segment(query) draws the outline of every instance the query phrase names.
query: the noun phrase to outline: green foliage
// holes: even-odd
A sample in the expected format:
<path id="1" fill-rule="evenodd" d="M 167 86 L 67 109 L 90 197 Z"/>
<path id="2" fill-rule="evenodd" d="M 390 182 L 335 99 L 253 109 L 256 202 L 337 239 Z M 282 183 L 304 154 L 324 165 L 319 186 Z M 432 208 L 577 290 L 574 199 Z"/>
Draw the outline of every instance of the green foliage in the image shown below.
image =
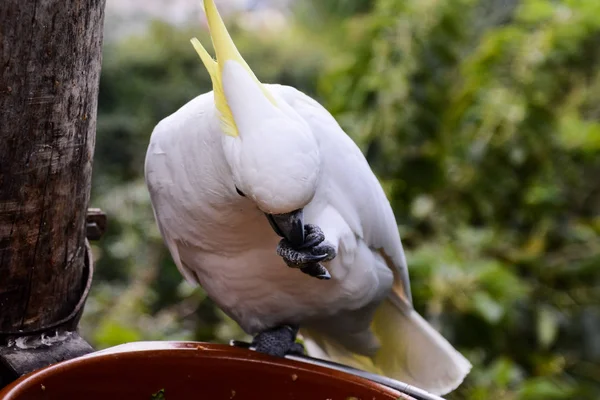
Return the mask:
<path id="1" fill-rule="evenodd" d="M 594 399 L 600 396 L 600 121 L 600 3 L 591 1 L 511 0 L 380 0 L 373 2 L 339 0 L 299 4 L 296 21 L 280 34 L 234 30 L 235 41 L 261 80 L 292 85 L 321 100 L 364 151 L 389 196 L 406 247 L 416 307 L 475 364 L 467 380 L 449 399 Z M 244 334 L 216 308 L 199 288 L 192 288 L 181 279 L 156 230 L 142 176 L 143 160 L 152 126 L 192 98 L 210 88 L 209 79 L 188 41 L 198 35 L 205 45 L 211 42 L 194 30 L 179 30 L 156 23 L 147 36 L 106 46 L 101 83 L 93 203 L 109 212 L 109 233 L 97 246 L 97 276 L 82 324 L 83 333 L 100 348 L 131 340 L 163 339 L 224 341 Z"/>
<path id="2" fill-rule="evenodd" d="M 328 106 L 346 130 L 361 144 L 387 189 L 409 251 L 409 260 L 416 305 L 440 326 L 475 362 L 475 370 L 468 380 L 451 398 L 492 398 L 496 396 L 522 398 L 595 398 L 600 393 L 592 381 L 600 382 L 600 370 L 591 366 L 600 360 L 597 349 L 593 355 L 579 342 L 600 334 L 600 326 L 586 331 L 577 328 L 592 306 L 600 303 L 599 240 L 600 183 L 594 178 L 600 171 L 598 104 L 600 24 L 596 2 L 523 1 L 515 7 L 502 24 L 477 25 L 482 16 L 481 2 L 467 1 L 379 1 L 373 14 L 346 23 L 348 42 L 339 47 L 349 50 L 319 81 Z"/>
<path id="3" fill-rule="evenodd" d="M 159 391 L 151 395 L 151 399 L 161 400 L 165 400 L 166 398 L 165 393 L 165 389 L 160 389 Z"/>

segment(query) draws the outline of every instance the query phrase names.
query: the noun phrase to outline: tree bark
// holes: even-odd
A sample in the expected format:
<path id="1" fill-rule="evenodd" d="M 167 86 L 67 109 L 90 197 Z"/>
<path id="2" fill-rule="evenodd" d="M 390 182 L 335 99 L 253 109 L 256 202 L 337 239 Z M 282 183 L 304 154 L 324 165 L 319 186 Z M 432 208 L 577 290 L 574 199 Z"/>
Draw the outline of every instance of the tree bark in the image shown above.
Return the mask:
<path id="1" fill-rule="evenodd" d="M 105 0 L 0 0 L 0 313 L 0 332 L 42 329 L 69 315 L 79 301 L 84 285 L 83 277 L 85 250 L 85 220 L 90 191 L 95 130 Z"/>

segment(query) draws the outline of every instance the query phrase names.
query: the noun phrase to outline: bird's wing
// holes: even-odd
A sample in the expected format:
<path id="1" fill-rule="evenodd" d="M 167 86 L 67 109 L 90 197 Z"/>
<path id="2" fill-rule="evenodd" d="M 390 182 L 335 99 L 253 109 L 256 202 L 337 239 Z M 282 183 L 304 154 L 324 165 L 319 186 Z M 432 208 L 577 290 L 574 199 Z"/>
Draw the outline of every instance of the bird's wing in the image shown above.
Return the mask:
<path id="1" fill-rule="evenodd" d="M 173 239 L 168 230 L 164 228 L 160 218 L 157 213 L 156 209 L 153 208 L 154 213 L 156 222 L 160 232 L 165 244 L 168 249 L 177 268 L 183 276 L 189 283 L 194 284 L 198 284 L 199 282 L 197 276 L 193 271 L 193 269 L 187 266 L 180 256 L 179 249 L 177 241 Z"/>
<path id="2" fill-rule="evenodd" d="M 330 113 L 314 99 L 291 87 L 282 85 L 267 85 L 270 89 L 287 102 L 309 125 L 319 144 L 323 162 L 324 176 L 332 177 L 321 187 L 327 202 L 337 210 L 356 235 L 364 240 L 372 250 L 381 254 L 394 274 L 394 292 L 408 308 L 412 307 L 412 299 L 407 264 L 393 211 L 382 187 L 359 148 L 342 129 Z"/>
<path id="3" fill-rule="evenodd" d="M 335 361 L 398 379 L 436 394 L 444 394 L 458 387 L 471 368 L 469 361 L 454 349 L 450 343 L 413 309 L 406 261 L 393 212 L 382 188 L 358 147 L 343 131 L 332 116 L 313 99 L 292 88 L 278 87 L 277 91 L 308 123 L 320 145 L 326 175 L 331 176 L 320 189 L 325 192 L 326 201 L 332 205 L 356 235 L 369 245 L 372 252 L 379 252 L 387 265 L 394 273 L 394 285 L 386 300 L 378 307 L 371 327 L 380 344 L 380 348 L 372 359 L 351 354 L 348 348 L 340 346 L 339 338 L 333 339 L 310 332 L 307 350 L 313 356 L 329 358 Z"/>
<path id="4" fill-rule="evenodd" d="M 198 279 L 192 268 L 186 266 L 180 255 L 180 247 L 184 240 L 187 231 L 181 228 L 189 227 L 189 223 L 175 209 L 181 206 L 186 189 L 174 179 L 182 176 L 177 170 L 184 164 L 178 163 L 179 159 L 172 156 L 172 152 L 177 152 L 177 140 L 185 142 L 185 138 L 179 138 L 183 135 L 194 135 L 194 131 L 190 132 L 189 125 L 202 126 L 202 111 L 209 100 L 206 95 L 200 95 L 182 107 L 175 113 L 161 121 L 153 130 L 147 151 L 144 168 L 144 176 L 149 193 L 156 223 L 163 239 L 180 273 L 192 284 L 198 283 Z"/>

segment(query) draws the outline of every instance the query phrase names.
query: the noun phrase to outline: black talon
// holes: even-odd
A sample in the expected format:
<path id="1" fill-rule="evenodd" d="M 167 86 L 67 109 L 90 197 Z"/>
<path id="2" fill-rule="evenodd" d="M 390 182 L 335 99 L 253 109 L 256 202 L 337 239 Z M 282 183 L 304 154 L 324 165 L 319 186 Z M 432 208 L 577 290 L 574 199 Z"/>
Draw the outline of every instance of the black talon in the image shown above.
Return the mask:
<path id="1" fill-rule="evenodd" d="M 279 357 L 283 357 L 290 352 L 296 352 L 298 349 L 295 342 L 299 327 L 287 325 L 282 326 L 264 331 L 255 336 L 252 343 L 256 351 Z"/>
<path id="2" fill-rule="evenodd" d="M 305 348 L 304 347 L 301 343 L 295 342 L 291 347 L 287 354 L 292 354 L 296 355 L 305 356 L 306 354 Z"/>
<path id="3" fill-rule="evenodd" d="M 332 245 L 326 244 L 322 244 L 312 249 L 311 252 L 313 254 L 323 254 L 327 256 L 321 261 L 329 261 L 336 257 L 336 252 Z"/>
<path id="4" fill-rule="evenodd" d="M 287 241 L 284 239 L 280 241 L 277 250 L 277 254 L 283 258 L 289 266 L 299 266 L 303 264 L 320 262 L 324 260 L 330 256 L 326 253 L 316 254 L 311 253 L 313 252 L 301 252 L 291 247 Z"/>
<path id="5" fill-rule="evenodd" d="M 277 253 L 290 268 L 298 268 L 304 273 L 310 276 L 327 281 L 331 276 L 329 272 L 320 262 L 332 260 L 336 255 L 335 248 L 325 241 L 325 237 L 322 231 L 318 226 L 308 224 L 304 226 L 304 234 L 305 240 L 301 247 L 295 246 L 288 240 L 284 238 L 279 243 L 277 249 Z"/>
<path id="6" fill-rule="evenodd" d="M 301 249 L 313 248 L 323 242 L 325 238 L 324 235 L 320 234 L 322 235 L 315 235 L 311 237 L 307 237 L 307 239 L 303 245 L 298 248 Z"/>
<path id="7" fill-rule="evenodd" d="M 302 262 L 304 263 L 308 263 L 319 262 L 324 260 L 330 255 L 326 254 L 322 254 L 318 255 L 307 255 L 303 257 Z"/>
<path id="8" fill-rule="evenodd" d="M 298 248 L 300 249 L 313 248 L 325 240 L 325 237 L 322 231 L 314 225 L 308 224 L 305 227 L 305 241 L 303 245 Z"/>
<path id="9" fill-rule="evenodd" d="M 304 273 L 321 280 L 327 280 L 331 279 L 331 275 L 329 273 L 327 269 L 320 264 L 315 263 L 313 264 L 309 264 L 305 267 L 301 267 L 300 270 Z"/>

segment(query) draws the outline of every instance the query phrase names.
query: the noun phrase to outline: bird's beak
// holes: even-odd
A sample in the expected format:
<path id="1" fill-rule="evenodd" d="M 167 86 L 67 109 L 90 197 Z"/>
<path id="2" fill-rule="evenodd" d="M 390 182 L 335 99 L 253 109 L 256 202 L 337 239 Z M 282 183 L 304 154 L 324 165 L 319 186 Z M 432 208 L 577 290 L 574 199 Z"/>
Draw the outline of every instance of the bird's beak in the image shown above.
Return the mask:
<path id="1" fill-rule="evenodd" d="M 304 210 L 300 209 L 289 213 L 281 214 L 266 214 L 267 217 L 274 231 L 280 236 L 286 239 L 295 247 L 301 247 L 304 243 L 304 234 L 303 211 Z"/>

